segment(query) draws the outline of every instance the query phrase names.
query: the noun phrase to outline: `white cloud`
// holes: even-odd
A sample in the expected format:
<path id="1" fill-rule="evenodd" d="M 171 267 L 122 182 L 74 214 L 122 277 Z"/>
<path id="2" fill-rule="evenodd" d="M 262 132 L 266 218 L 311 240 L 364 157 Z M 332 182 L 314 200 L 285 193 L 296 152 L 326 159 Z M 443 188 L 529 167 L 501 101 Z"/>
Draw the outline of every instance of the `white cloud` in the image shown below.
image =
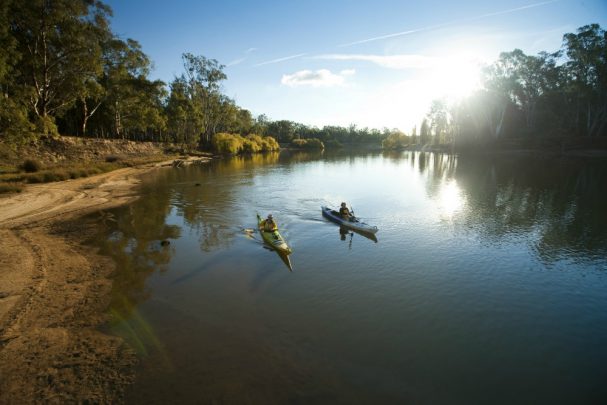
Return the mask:
<path id="1" fill-rule="evenodd" d="M 388 56 L 365 54 L 326 54 L 313 57 L 316 59 L 333 60 L 349 60 L 367 61 L 383 67 L 394 69 L 415 69 L 433 67 L 436 63 L 436 59 L 426 56 L 411 54 L 387 55 Z"/>
<path id="2" fill-rule="evenodd" d="M 321 87 L 327 87 L 340 86 L 345 83 L 345 76 L 352 75 L 356 72 L 353 70 L 346 70 L 342 71 L 338 74 L 333 73 L 327 69 L 321 69 L 315 71 L 307 70 L 303 70 L 290 74 L 286 74 L 282 76 L 281 83 L 284 85 L 292 87 L 304 86 Z"/>

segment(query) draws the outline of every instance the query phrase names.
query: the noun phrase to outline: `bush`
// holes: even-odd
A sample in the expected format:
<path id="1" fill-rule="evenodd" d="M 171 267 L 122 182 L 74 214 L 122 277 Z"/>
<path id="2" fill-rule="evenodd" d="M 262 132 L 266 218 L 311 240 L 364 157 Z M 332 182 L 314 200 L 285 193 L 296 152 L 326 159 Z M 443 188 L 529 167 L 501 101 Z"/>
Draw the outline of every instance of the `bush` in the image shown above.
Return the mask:
<path id="1" fill-rule="evenodd" d="M 329 149 L 338 149 L 342 147 L 343 146 L 339 141 L 331 139 L 324 142 L 325 147 Z"/>
<path id="2" fill-rule="evenodd" d="M 23 170 L 29 173 L 32 173 L 37 172 L 42 169 L 42 165 L 39 161 L 32 159 L 28 159 L 23 162 L 22 166 L 21 166 Z"/>
<path id="3" fill-rule="evenodd" d="M 221 133 L 217 133 L 214 137 L 212 142 L 213 148 L 217 153 L 224 154 L 237 154 L 241 152 L 243 148 L 244 139 L 239 135 L 235 134 Z"/>
<path id="4" fill-rule="evenodd" d="M 21 192 L 23 188 L 23 184 L 21 183 L 16 183 L 11 182 L 7 183 L 0 183 L 0 194 L 5 193 L 10 193 Z"/>
<path id="5" fill-rule="evenodd" d="M 396 150 L 401 149 L 409 145 L 410 137 L 399 131 L 395 131 L 390 134 L 387 138 L 382 141 L 382 148 L 388 150 Z"/>
<path id="6" fill-rule="evenodd" d="M 243 147 L 243 152 L 246 153 L 256 153 L 261 151 L 261 146 L 256 142 L 248 138 L 244 140 Z"/>
<path id="7" fill-rule="evenodd" d="M 266 148 L 265 150 L 271 151 L 275 151 L 280 149 L 280 147 L 278 143 L 274 138 L 270 136 L 267 136 L 263 138 Z"/>
<path id="8" fill-rule="evenodd" d="M 31 174 L 26 176 L 25 175 L 23 179 L 29 183 L 43 183 L 45 182 L 45 178 L 44 174 L 40 173 L 35 173 L 37 174 Z"/>
<path id="9" fill-rule="evenodd" d="M 279 149 L 279 145 L 275 139 L 271 137 L 262 137 L 253 133 L 244 138 L 237 134 L 219 133 L 214 136 L 212 143 L 213 149 L 216 153 L 227 154 L 252 153 L 263 151 L 271 151 Z"/>
<path id="10" fill-rule="evenodd" d="M 115 155 L 109 155 L 105 157 L 105 161 L 109 163 L 117 162 L 118 161 L 123 159 L 119 156 Z"/>
<path id="11" fill-rule="evenodd" d="M 69 179 L 70 177 L 69 173 L 63 170 L 59 169 L 60 170 L 56 170 L 45 172 L 43 175 L 43 182 L 48 182 L 61 181 Z"/>
<path id="12" fill-rule="evenodd" d="M 292 145 L 298 148 L 306 149 L 311 150 L 323 150 L 324 148 L 324 144 L 319 139 L 315 138 L 312 138 L 308 139 L 296 139 L 292 140 Z"/>

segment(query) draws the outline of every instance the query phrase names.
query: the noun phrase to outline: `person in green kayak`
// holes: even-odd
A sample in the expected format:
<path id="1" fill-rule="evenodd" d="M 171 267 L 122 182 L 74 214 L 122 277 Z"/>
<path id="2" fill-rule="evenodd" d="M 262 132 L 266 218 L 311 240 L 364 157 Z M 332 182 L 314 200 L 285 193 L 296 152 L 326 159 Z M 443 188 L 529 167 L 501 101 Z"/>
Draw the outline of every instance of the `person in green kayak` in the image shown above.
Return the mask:
<path id="1" fill-rule="evenodd" d="M 264 231 L 269 232 L 273 232 L 278 230 L 277 225 L 273 218 L 272 214 L 269 214 L 266 219 L 261 222 L 260 226 Z"/>
<path id="2" fill-rule="evenodd" d="M 343 220 L 344 219 L 349 221 L 351 220 L 353 216 L 350 211 L 347 207 L 345 202 L 342 202 L 341 205 L 339 212 L 339 213 Z"/>

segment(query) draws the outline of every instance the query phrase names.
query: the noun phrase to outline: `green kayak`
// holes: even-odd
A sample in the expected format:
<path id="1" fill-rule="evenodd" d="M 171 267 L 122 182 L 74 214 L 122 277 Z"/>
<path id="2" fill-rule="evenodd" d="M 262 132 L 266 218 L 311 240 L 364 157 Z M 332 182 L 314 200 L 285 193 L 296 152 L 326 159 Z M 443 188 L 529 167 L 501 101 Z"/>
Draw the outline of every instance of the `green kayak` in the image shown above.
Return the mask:
<path id="1" fill-rule="evenodd" d="M 289 247 L 284 239 L 277 230 L 272 232 L 264 231 L 261 224 L 263 220 L 257 213 L 258 227 L 261 235 L 265 242 L 272 247 L 277 251 L 289 255 L 292 251 L 290 247 Z"/>

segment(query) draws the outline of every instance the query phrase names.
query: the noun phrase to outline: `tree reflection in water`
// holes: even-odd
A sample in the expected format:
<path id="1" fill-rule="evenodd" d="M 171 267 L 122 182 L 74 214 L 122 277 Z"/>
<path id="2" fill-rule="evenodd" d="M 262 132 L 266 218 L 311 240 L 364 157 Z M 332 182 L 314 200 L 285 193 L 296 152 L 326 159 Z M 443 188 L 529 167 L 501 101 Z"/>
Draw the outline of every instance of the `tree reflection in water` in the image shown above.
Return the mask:
<path id="1" fill-rule="evenodd" d="M 417 160 L 417 168 L 426 179 L 426 192 L 431 199 L 439 202 L 455 183 L 465 205 L 464 209 L 454 213 L 453 224 L 461 232 L 473 231 L 482 235 L 482 239 L 499 243 L 505 237 L 520 235 L 538 235 L 534 248 L 541 260 L 548 263 L 567 257 L 575 256 L 581 260 L 607 256 L 607 217 L 603 208 L 607 206 L 607 195 L 601 191 L 607 183 L 607 165 L 601 162 L 560 158 L 561 159 L 511 157 L 483 158 L 466 156 L 458 158 L 444 154 L 414 152 L 402 154 L 404 159 Z"/>

